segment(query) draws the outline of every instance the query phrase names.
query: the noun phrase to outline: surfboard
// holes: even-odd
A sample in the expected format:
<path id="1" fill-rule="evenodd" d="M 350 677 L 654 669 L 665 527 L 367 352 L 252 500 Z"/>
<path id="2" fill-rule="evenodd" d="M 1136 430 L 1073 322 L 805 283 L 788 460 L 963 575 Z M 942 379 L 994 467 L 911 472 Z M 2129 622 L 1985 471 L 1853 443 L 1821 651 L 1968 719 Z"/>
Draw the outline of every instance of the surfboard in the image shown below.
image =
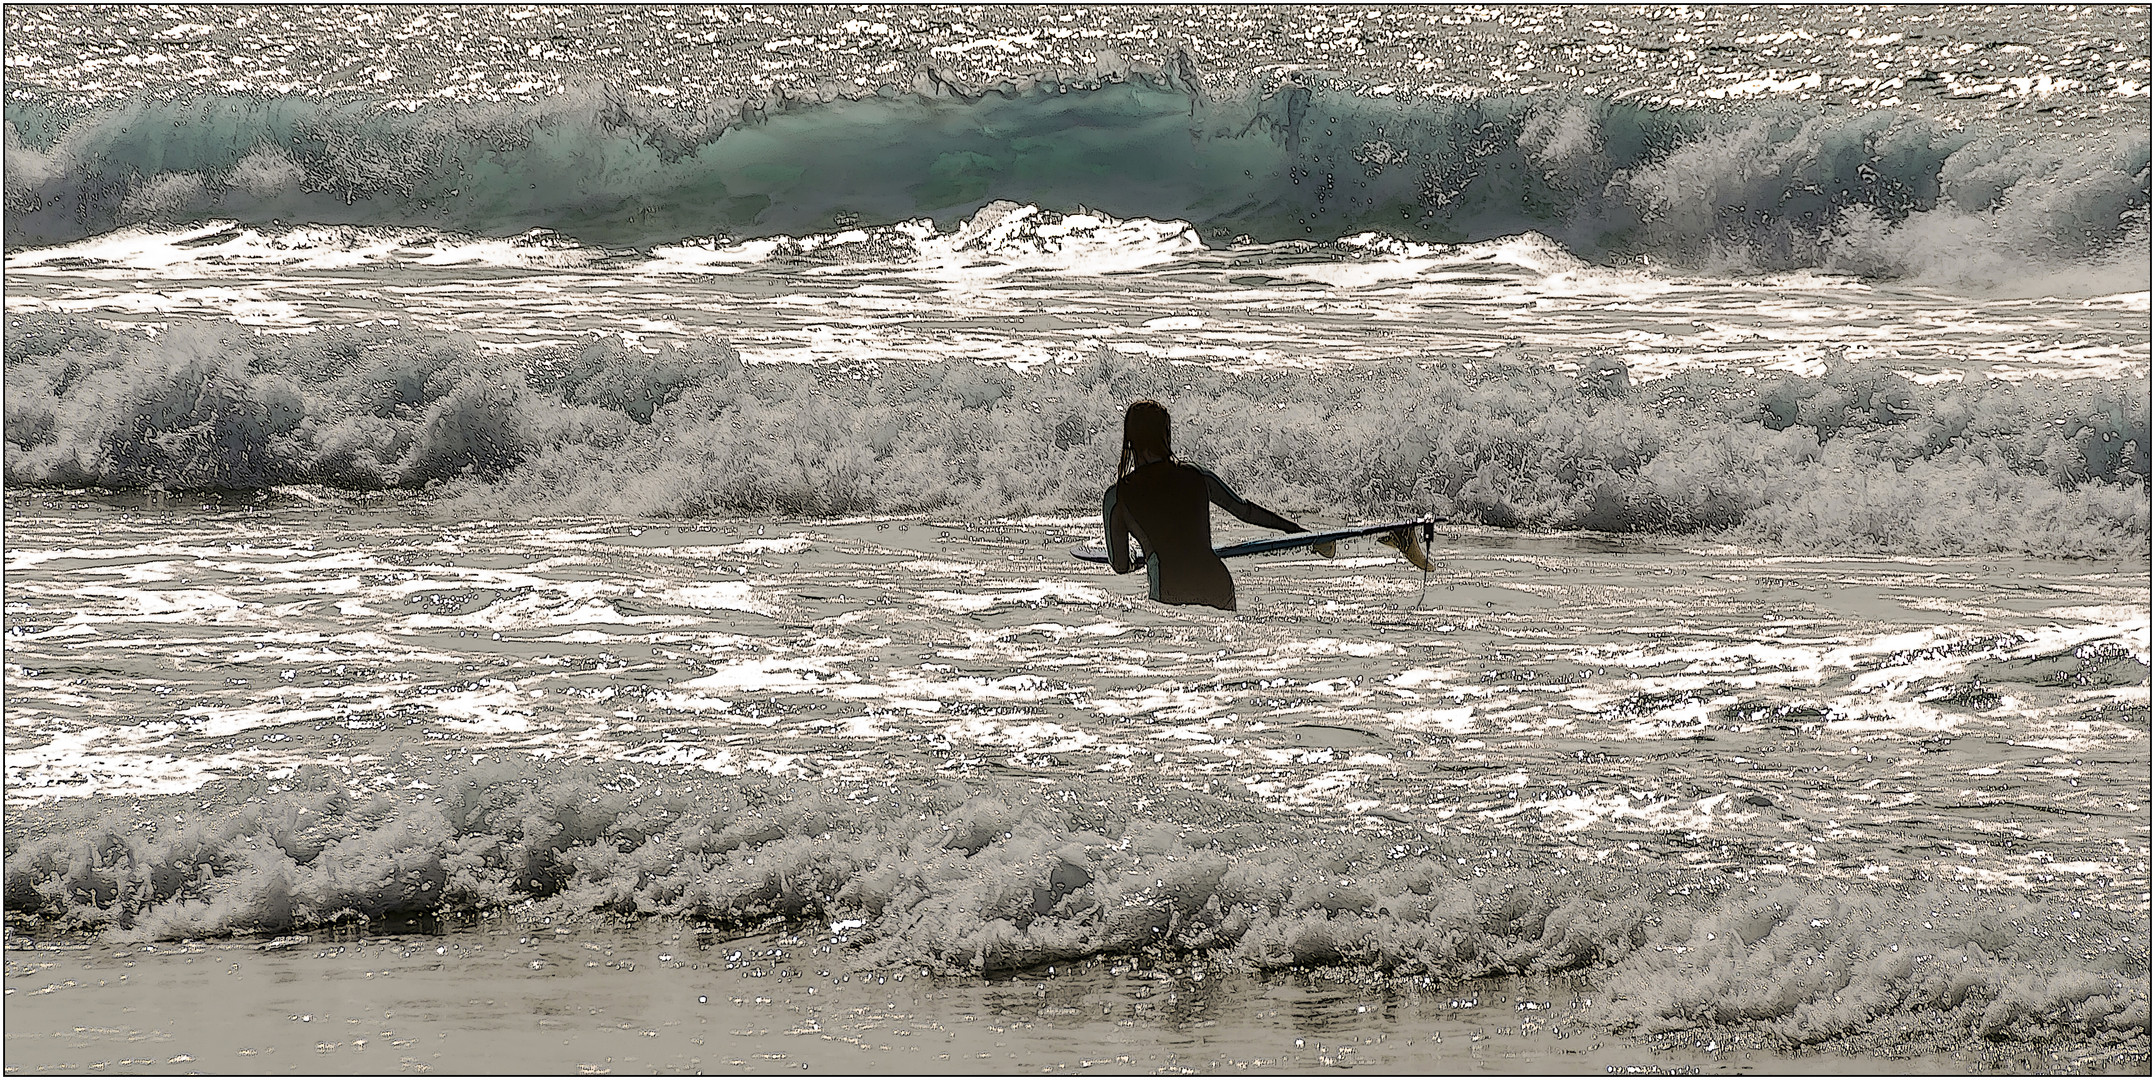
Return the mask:
<path id="1" fill-rule="evenodd" d="M 1411 563 L 1426 571 L 1432 568 L 1426 552 L 1426 545 L 1433 536 L 1433 519 L 1419 519 L 1406 521 L 1362 525 L 1328 531 L 1284 534 L 1216 547 L 1215 552 L 1221 559 L 1309 548 L 1328 558 L 1333 556 L 1331 548 L 1340 541 L 1375 536 L 1383 543 L 1399 549 Z M 1104 564 L 1110 562 L 1105 546 L 1088 544 L 1072 547 L 1071 554 L 1080 560 Z"/>

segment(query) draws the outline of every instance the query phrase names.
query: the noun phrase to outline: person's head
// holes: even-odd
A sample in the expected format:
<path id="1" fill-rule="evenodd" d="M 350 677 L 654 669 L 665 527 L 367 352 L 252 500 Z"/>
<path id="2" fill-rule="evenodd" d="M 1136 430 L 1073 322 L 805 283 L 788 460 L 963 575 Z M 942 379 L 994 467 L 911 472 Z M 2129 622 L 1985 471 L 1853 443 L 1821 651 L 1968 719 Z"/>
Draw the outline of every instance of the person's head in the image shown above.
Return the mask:
<path id="1" fill-rule="evenodd" d="M 1167 409 L 1155 400 L 1145 399 L 1131 403 L 1126 412 L 1122 459 L 1118 473 L 1128 473 L 1141 455 L 1165 459 L 1172 458 L 1170 417 Z"/>

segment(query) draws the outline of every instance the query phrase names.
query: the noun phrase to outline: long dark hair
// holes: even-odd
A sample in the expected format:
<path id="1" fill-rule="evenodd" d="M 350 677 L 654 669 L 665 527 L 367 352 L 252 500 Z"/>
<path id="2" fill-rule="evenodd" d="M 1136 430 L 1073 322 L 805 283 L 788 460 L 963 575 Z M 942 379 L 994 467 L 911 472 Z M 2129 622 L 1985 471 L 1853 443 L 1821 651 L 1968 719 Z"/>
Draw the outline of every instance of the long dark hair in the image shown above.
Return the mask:
<path id="1" fill-rule="evenodd" d="M 1118 469 L 1118 478 L 1131 472 L 1136 452 L 1141 449 L 1154 450 L 1163 458 L 1172 459 L 1170 416 L 1166 408 L 1155 400 L 1144 399 L 1133 402 L 1126 411 L 1122 453 Z"/>

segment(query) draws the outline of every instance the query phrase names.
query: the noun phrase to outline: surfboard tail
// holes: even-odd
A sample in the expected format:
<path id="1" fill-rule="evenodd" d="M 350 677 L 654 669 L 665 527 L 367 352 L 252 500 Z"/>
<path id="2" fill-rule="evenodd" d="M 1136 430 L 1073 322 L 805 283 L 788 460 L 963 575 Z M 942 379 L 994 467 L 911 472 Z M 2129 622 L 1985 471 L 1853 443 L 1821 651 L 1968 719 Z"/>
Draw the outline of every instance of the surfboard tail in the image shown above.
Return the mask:
<path id="1" fill-rule="evenodd" d="M 1434 569 L 1421 538 L 1422 528 L 1410 526 L 1393 530 L 1379 536 L 1379 542 L 1400 551 L 1411 564 L 1426 572 Z"/>

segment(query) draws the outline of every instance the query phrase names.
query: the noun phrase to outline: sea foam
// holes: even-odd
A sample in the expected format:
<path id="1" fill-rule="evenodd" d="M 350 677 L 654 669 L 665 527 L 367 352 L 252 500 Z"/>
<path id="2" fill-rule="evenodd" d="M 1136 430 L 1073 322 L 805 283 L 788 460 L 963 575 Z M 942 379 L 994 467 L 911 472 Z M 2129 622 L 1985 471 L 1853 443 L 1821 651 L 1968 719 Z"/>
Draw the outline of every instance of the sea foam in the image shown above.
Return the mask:
<path id="1" fill-rule="evenodd" d="M 567 915 L 677 916 L 730 927 L 824 925 L 859 964 L 989 973 L 1112 955 L 1196 955 L 1264 970 L 1340 967 L 1454 980 L 1492 974 L 1602 970 L 1619 1028 L 1651 1034 L 1741 1024 L 1795 1046 L 1841 1039 L 1891 1043 L 1916 1021 L 1931 1039 L 2145 1038 L 2149 1023 L 2146 940 L 2141 918 L 2037 891 L 1973 889 L 1951 880 L 1871 889 L 1761 875 L 1737 881 L 1639 862 L 1604 863 L 1525 845 L 1481 847 L 1415 830 L 1385 836 L 1319 832 L 1201 794 L 1072 777 L 1044 787 L 983 781 L 847 787 L 766 777 L 636 775 L 629 766 L 524 764 L 459 768 L 402 791 L 351 792 L 332 769 L 314 766 L 220 810 L 149 817 L 91 804 L 9 829 L 4 890 L 11 915 L 55 920 L 133 940 L 292 930 L 502 908 Z"/>
<path id="2" fill-rule="evenodd" d="M 156 490 L 258 490 L 293 484 L 351 491 L 427 490 L 473 516 L 590 513 L 659 517 L 953 512 L 987 518 L 1086 511 L 1096 505 L 1127 401 L 1154 396 L 1176 415 L 1178 448 L 1279 505 L 1345 517 L 1435 516 L 1502 526 L 1707 535 L 1795 547 L 2076 555 L 2144 551 L 2148 536 L 2149 396 L 2138 380 L 1916 383 L 1879 367 L 1829 357 L 1815 375 L 1691 371 L 1634 383 L 1620 358 L 1597 359 L 1578 373 L 1522 355 L 1477 362 L 1394 361 L 1336 370 L 1226 372 L 1096 350 L 1032 368 L 902 362 L 814 366 L 744 363 L 726 345 L 696 341 L 646 352 L 607 338 L 576 351 L 511 361 L 485 355 L 462 336 L 379 327 L 335 328 L 300 336 L 251 335 L 227 323 L 177 321 L 155 340 L 66 315 L 9 318 L 6 366 L 6 475 L 11 483 Z"/>

